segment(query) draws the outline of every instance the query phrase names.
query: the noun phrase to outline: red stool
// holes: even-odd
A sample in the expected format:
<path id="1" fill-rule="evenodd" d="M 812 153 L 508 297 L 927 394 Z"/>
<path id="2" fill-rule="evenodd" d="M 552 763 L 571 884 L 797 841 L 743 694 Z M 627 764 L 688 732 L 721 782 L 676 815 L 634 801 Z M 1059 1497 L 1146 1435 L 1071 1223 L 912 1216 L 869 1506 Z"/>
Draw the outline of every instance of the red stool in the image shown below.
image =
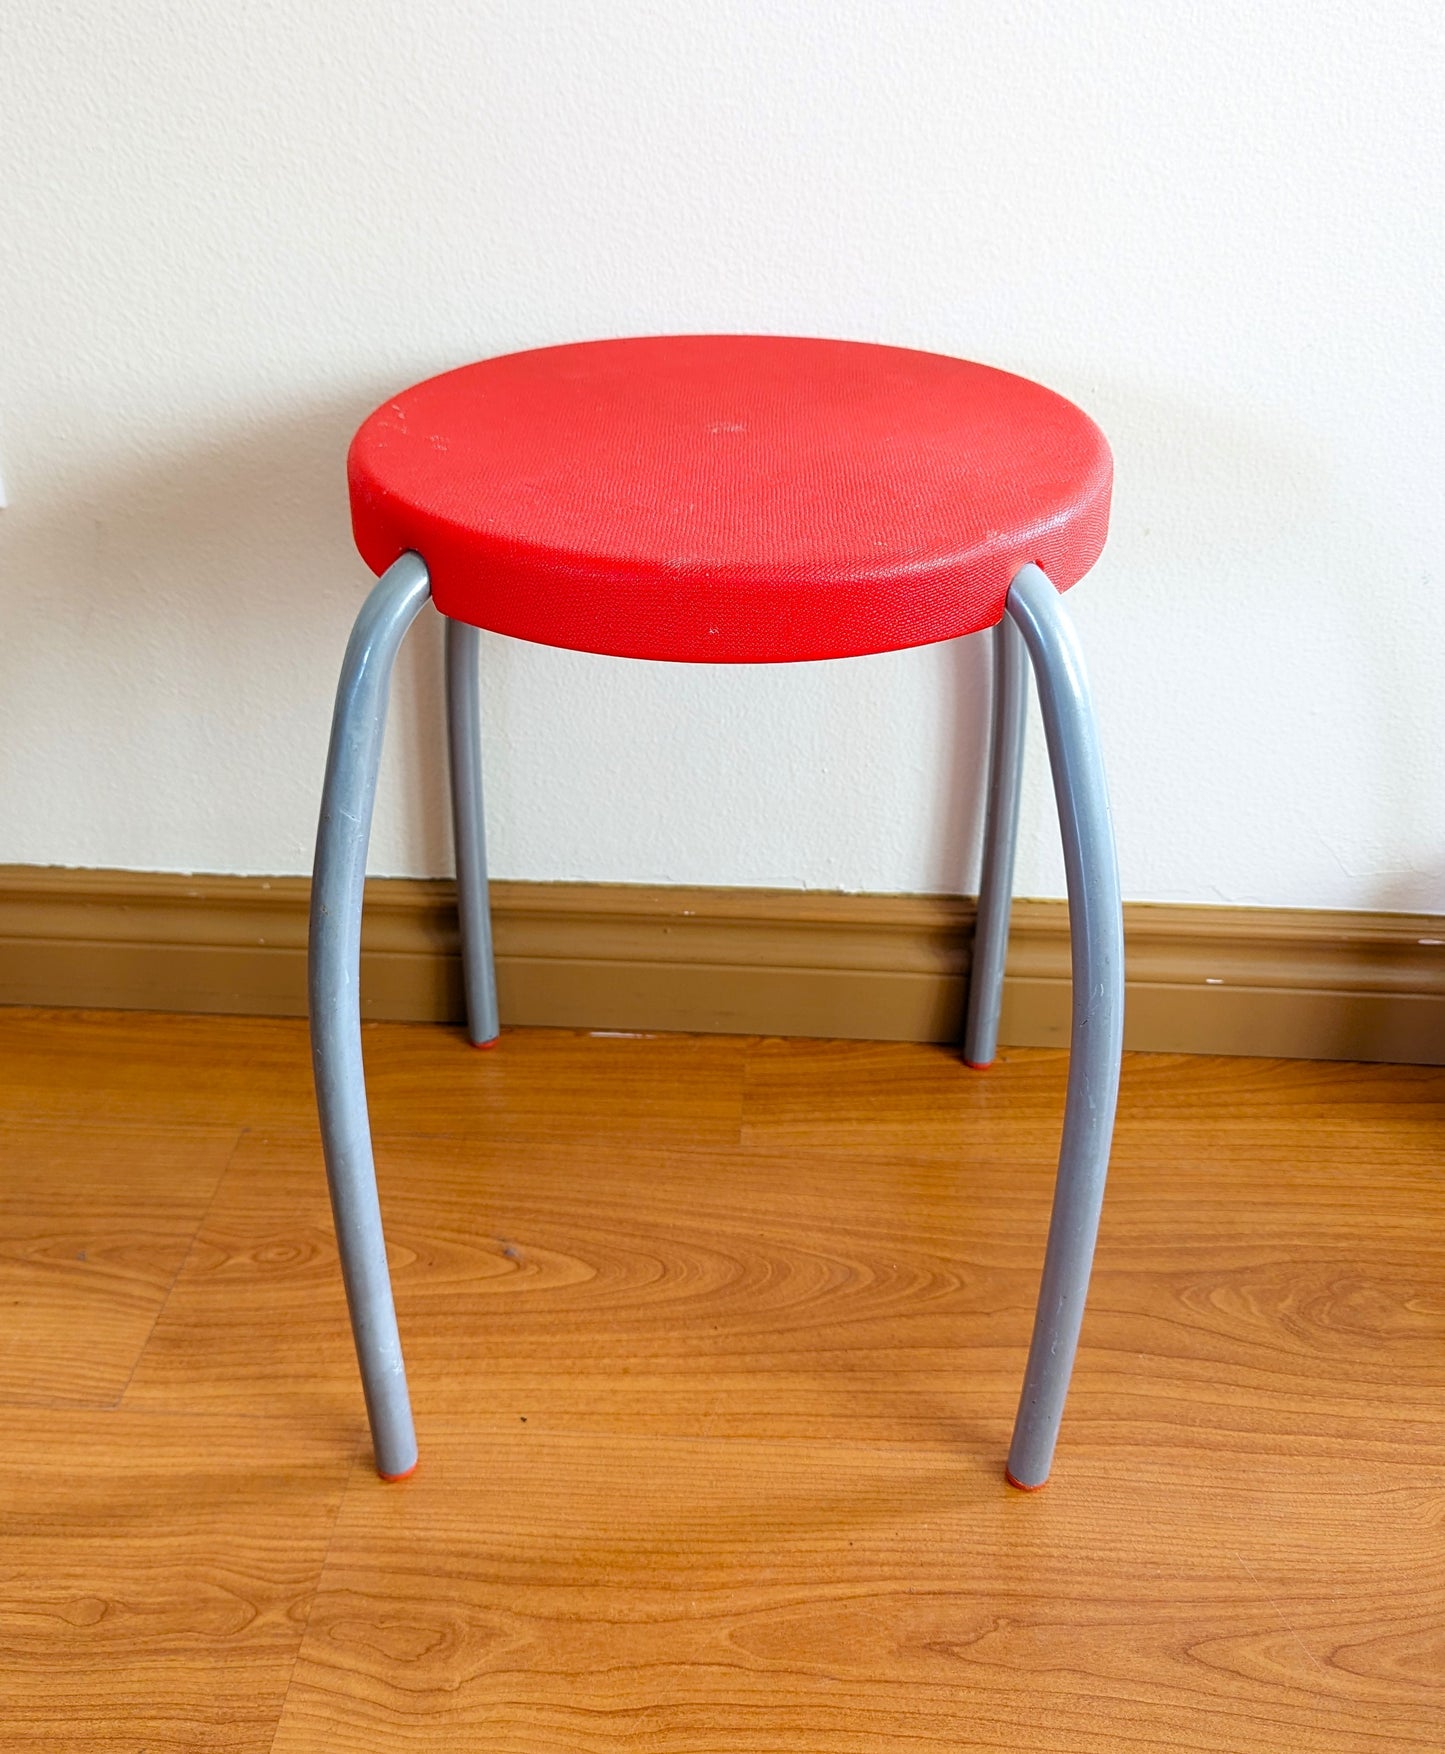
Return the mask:
<path id="1" fill-rule="evenodd" d="M 363 1073 L 358 998 L 362 889 L 391 671 L 403 635 L 429 597 L 447 618 L 447 682 L 454 822 L 470 1034 L 480 1046 L 497 1036 L 482 815 L 476 630 L 618 657 L 721 663 L 769 663 L 868 654 L 997 630 L 988 813 L 964 1057 L 977 1066 L 993 1059 L 1006 946 L 1029 656 L 1037 680 L 1063 834 L 1072 935 L 1073 1025 L 1061 1155 L 1038 1310 L 1006 1475 L 1016 1486 L 1042 1486 L 1049 1472 L 1078 1338 L 1096 1236 L 1116 1104 L 1123 1020 L 1122 915 L 1108 803 L 1082 657 L 1059 598 L 1097 559 L 1106 535 L 1112 464 L 1103 435 L 1073 404 L 1024 379 L 945 356 L 857 343 L 746 336 L 686 336 L 588 343 L 509 355 L 453 371 L 402 393 L 368 418 L 351 447 L 349 473 L 356 545 L 380 580 L 360 613 L 342 666 L 324 788 L 311 907 L 310 1006 L 318 1103 L 341 1260 L 379 1472 L 392 1479 L 412 1470 L 417 1452 L 381 1227 Z"/>

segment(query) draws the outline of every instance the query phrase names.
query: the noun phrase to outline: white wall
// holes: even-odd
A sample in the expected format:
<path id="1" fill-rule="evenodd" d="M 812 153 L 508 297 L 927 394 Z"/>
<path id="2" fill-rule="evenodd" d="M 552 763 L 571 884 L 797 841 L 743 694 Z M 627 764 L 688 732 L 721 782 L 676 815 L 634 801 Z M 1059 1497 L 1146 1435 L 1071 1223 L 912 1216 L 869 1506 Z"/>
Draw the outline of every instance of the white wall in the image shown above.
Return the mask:
<path id="1" fill-rule="evenodd" d="M 1084 404 L 1111 435 L 1119 468 L 1114 536 L 1104 561 L 1071 599 L 1089 647 L 1110 759 L 1127 895 L 1148 899 L 1445 910 L 1445 613 L 1442 609 L 1442 45 L 1435 4 L 900 0 L 265 0 L 239 7 L 214 0 L 27 0 L 0 54 L 0 465 L 12 502 L 0 515 L 0 861 L 277 873 L 308 867 L 334 671 L 367 579 L 349 544 L 342 457 L 354 424 L 392 389 L 474 356 L 591 335 L 719 328 L 875 338 L 976 357 L 1040 378 Z M 664 669 L 487 641 L 484 658 L 493 866 L 500 876 L 928 891 L 973 882 L 984 655 L 975 646 L 781 670 Z M 449 869 L 439 745 L 438 628 L 432 617 L 404 664 L 372 869 L 423 875 Z M 1034 750 L 1019 891 L 1061 893 L 1046 775 Z"/>

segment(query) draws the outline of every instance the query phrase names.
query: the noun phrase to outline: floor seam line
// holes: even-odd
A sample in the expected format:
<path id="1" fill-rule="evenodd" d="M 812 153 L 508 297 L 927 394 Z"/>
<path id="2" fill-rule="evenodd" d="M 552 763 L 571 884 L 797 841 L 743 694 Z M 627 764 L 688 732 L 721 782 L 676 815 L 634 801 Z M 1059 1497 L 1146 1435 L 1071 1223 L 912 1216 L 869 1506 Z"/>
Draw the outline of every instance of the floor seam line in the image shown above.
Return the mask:
<path id="1" fill-rule="evenodd" d="M 267 1753 L 273 1754 L 282 1724 L 317 1598 L 319 1594 L 336 1536 L 343 1507 L 357 1470 L 363 1440 L 359 1437 L 354 1441 L 351 1459 L 330 1521 L 322 1554 L 315 1575 L 315 1581 L 301 1626 L 285 1686 L 282 1692 L 275 1726 Z"/>
<path id="2" fill-rule="evenodd" d="M 169 1304 L 170 1298 L 193 1254 L 242 1143 L 251 1130 L 243 1125 L 237 1129 L 226 1159 L 185 1250 L 169 1283 L 124 1384 L 109 1410 L 122 1411 L 136 1374 Z"/>

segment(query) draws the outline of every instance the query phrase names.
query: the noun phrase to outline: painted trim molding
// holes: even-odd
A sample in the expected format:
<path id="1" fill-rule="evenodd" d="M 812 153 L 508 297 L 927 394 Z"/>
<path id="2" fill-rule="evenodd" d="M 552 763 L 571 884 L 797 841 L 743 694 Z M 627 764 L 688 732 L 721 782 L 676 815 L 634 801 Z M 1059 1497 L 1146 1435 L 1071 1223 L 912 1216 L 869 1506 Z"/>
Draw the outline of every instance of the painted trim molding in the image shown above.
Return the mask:
<path id="1" fill-rule="evenodd" d="M 944 1041 L 956 1038 L 962 1017 L 974 908 L 970 898 L 498 881 L 492 888 L 503 1023 L 581 1027 Z M 1125 907 L 1128 966 L 1127 1045 L 1134 1049 L 1445 1064 L 1445 916 L 1133 904 Z M 307 879 L 185 875 L 0 866 L 0 1003 L 274 1015 L 304 1013 Z M 459 1021 L 461 992 L 452 883 L 382 878 L 368 883 L 363 949 L 363 1006 L 370 1019 Z M 1068 1040 L 1069 994 L 1067 906 L 1058 900 L 1015 903 L 1001 1039 L 1015 1045 L 1062 1045 Z"/>

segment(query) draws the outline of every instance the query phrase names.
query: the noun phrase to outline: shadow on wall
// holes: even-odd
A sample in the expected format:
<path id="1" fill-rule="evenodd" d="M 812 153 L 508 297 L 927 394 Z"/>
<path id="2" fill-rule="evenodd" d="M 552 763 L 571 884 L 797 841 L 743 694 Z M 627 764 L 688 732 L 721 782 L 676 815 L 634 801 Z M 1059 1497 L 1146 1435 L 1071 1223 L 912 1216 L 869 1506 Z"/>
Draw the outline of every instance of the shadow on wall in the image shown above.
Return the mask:
<path id="1" fill-rule="evenodd" d="M 0 655 L 0 859 L 283 872 L 308 870 L 336 668 L 369 577 L 350 544 L 343 459 L 353 430 L 395 384 L 379 380 L 343 395 L 168 435 L 142 450 L 136 420 L 78 444 L 0 517 L 7 595 Z M 1439 758 L 1423 718 L 1435 697 L 1430 582 L 1412 583 L 1403 614 L 1380 616 L 1380 583 L 1403 567 L 1376 484 L 1347 478 L 1323 443 L 1296 427 L 1114 380 L 1085 397 L 1114 442 L 1118 468 L 1114 535 L 1077 605 L 1110 761 L 1126 894 L 1181 900 L 1304 892 L 1311 870 L 1334 857 L 1362 904 L 1411 909 L 1441 905 L 1437 839 L 1404 871 L 1388 856 L 1439 798 Z M 920 887 L 970 890 L 977 866 L 987 714 L 987 641 L 976 640 L 874 680 L 789 690 L 808 716 L 832 715 L 807 748 L 742 762 L 744 773 L 780 772 L 779 787 L 812 796 L 814 830 L 757 809 L 763 844 L 801 850 L 797 881 L 850 882 L 852 848 L 865 837 L 927 835 Z M 377 828 L 393 870 L 449 870 L 438 620 L 425 615 L 403 652 Z M 483 665 L 496 768 L 500 856 L 521 845 L 506 812 L 561 811 L 556 792 L 527 796 L 530 775 L 599 728 L 600 716 L 558 714 L 539 767 L 539 659 L 511 641 L 485 641 Z M 1037 892 L 1042 848 L 1058 838 L 1035 736 L 1023 820 L 1021 887 Z M 615 688 L 621 724 L 644 689 L 660 746 L 674 740 L 670 707 L 690 691 L 625 677 Z M 726 695 L 735 721 L 769 692 L 763 686 L 695 691 L 703 710 Z M 578 814 L 579 868 L 587 868 L 598 815 Z M 607 762 L 590 747 L 577 786 L 594 785 Z M 678 806 L 705 791 L 679 762 Z M 610 851 L 616 869 L 639 869 L 623 833 Z M 542 869 L 553 855 L 534 845 L 514 869 Z M 1336 833 L 1331 804 L 1343 792 L 1351 809 Z M 1367 834 L 1384 850 L 1371 886 Z M 562 678 L 547 699 L 574 704 Z"/>
<path id="2" fill-rule="evenodd" d="M 1190 401 L 1145 384 L 1106 380 L 1087 400 L 1113 443 L 1117 465 L 1113 528 L 1098 574 L 1080 593 L 1079 611 L 1110 764 L 1125 895 L 1163 901 L 1346 907 L 1410 912 L 1445 907 L 1445 871 L 1441 863 L 1437 661 L 1440 593 L 1411 546 L 1378 451 L 1351 453 L 1304 416 L 1246 402 Z"/>
<path id="3" fill-rule="evenodd" d="M 84 812 L 90 838 L 110 855 L 98 862 L 187 869 L 183 821 L 231 813 L 307 824 L 280 865 L 273 858 L 249 869 L 305 869 L 309 863 L 331 700 L 345 639 L 371 579 L 350 539 L 344 460 L 351 433 L 390 386 L 289 412 L 172 436 L 149 452 L 78 457 L 44 498 L 18 501 L 7 513 L 7 572 L 28 582 L 33 604 L 26 627 L 6 648 L 4 690 L 13 710 L 12 755 L 34 757 L 32 787 L 52 782 L 53 810 Z M 399 663 L 391 735 L 395 744 L 420 753 L 399 796 L 406 838 L 430 858 L 445 859 L 445 774 L 438 742 L 440 629 L 428 615 Z"/>
<path id="4" fill-rule="evenodd" d="M 309 870 L 332 698 L 345 639 L 371 580 L 351 541 L 343 460 L 353 431 L 392 386 L 381 384 L 295 410 L 174 435 L 145 453 L 76 455 L 45 496 L 22 501 L 6 515 L 6 570 L 33 583 L 29 616 L 1 657 L 8 742 L 27 798 L 45 797 L 47 824 L 71 839 L 0 848 L 0 859 L 128 866 L 139 869 L 235 869 L 270 873 Z M 399 661 L 378 815 L 419 872 L 452 869 L 444 741 L 441 618 L 425 614 L 407 640 Z M 969 639 L 942 655 L 933 718 L 945 759 L 924 785 L 929 804 L 925 869 L 939 891 L 972 888 L 977 870 L 987 736 L 988 640 Z M 507 763 L 514 724 L 525 724 L 526 649 L 502 639 L 483 643 L 487 715 L 501 726 L 493 757 Z M 897 781 L 882 754 L 865 752 L 866 775 L 835 774 L 839 797 L 868 818 L 867 790 Z M 245 844 L 244 823 L 264 825 L 253 857 L 197 857 L 197 847 Z M 859 742 L 847 692 L 825 702 Z"/>
<path id="5" fill-rule="evenodd" d="M 977 893 L 986 802 L 992 689 L 992 635 L 966 637 L 951 644 L 948 667 L 949 703 L 945 719 L 949 758 L 943 763 L 944 793 L 934 811 L 935 828 L 930 869 L 937 873 L 934 884 L 940 893 Z"/>
<path id="6" fill-rule="evenodd" d="M 1424 913 L 1440 915 L 1445 911 L 1445 861 L 1442 857 L 1430 865 L 1413 871 L 1407 875 L 1393 876 L 1376 883 L 1373 901 L 1374 911 L 1411 914 Z M 1436 941 L 1445 947 L 1445 927 Z"/>

